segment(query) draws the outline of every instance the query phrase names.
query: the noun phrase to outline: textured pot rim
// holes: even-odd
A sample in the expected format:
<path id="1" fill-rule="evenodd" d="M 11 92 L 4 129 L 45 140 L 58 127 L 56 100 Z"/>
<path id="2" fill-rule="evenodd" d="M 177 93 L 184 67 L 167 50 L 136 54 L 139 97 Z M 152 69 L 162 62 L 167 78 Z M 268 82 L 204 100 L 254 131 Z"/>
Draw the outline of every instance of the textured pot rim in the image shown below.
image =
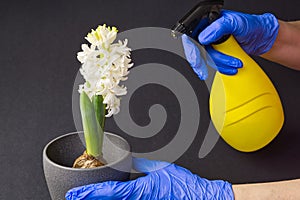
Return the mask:
<path id="1" fill-rule="evenodd" d="M 122 137 L 116 134 L 108 132 L 103 132 L 107 135 L 114 135 L 112 136 L 117 137 L 120 139 L 125 142 L 128 147 L 128 151 L 126 150 L 124 155 L 119 159 L 115 161 L 99 167 L 86 169 L 78 168 L 74 168 L 61 165 L 58 164 L 53 161 L 48 157 L 46 152 L 49 146 L 54 142 L 62 138 L 72 135 L 76 134 L 83 133 L 83 131 L 74 131 L 76 132 L 71 132 L 57 137 L 53 139 L 49 142 L 46 145 L 43 150 L 43 158 L 47 160 L 47 162 L 48 162 L 57 167 L 60 168 L 73 171 L 90 171 L 97 170 L 109 167 L 113 168 L 114 165 L 124 160 L 131 155 L 131 148 L 128 142 Z"/>

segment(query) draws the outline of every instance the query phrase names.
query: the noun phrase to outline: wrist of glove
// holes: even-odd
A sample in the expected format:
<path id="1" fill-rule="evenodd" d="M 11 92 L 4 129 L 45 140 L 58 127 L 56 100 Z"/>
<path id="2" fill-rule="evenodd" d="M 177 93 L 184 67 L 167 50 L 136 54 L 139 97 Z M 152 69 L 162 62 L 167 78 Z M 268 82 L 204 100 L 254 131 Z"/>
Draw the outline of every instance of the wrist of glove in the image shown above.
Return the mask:
<path id="1" fill-rule="evenodd" d="M 66 200 L 97 199 L 141 199 L 145 200 L 160 199 L 204 199 L 233 200 L 234 198 L 231 184 L 228 182 L 220 180 L 210 181 L 200 177 L 192 173 L 188 170 L 177 165 L 159 161 L 155 161 L 139 158 L 134 158 L 133 164 L 135 169 L 148 175 L 138 178 L 138 179 L 126 182 L 112 181 L 84 186 L 71 189 L 66 195 Z"/>

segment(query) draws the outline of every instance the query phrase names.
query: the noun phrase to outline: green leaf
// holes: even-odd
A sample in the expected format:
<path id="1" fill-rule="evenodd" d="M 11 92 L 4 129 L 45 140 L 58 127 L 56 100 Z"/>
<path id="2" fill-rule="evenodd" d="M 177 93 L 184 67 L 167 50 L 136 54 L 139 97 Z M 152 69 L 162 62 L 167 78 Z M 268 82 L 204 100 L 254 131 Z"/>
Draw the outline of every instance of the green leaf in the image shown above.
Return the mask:
<path id="1" fill-rule="evenodd" d="M 95 111 L 93 104 L 85 92 L 80 93 L 80 107 L 83 126 L 84 135 L 86 143 L 86 149 L 88 154 L 93 156 L 97 158 L 101 156 L 102 155 L 103 137 L 103 130 L 100 125 L 98 121 L 96 116 Z"/>
<path id="2" fill-rule="evenodd" d="M 106 109 L 105 110 L 106 105 L 104 104 L 103 103 L 103 96 L 101 95 L 94 95 L 92 98 L 92 102 L 94 107 L 97 120 L 99 122 L 100 126 L 104 132 L 105 119 Z"/>

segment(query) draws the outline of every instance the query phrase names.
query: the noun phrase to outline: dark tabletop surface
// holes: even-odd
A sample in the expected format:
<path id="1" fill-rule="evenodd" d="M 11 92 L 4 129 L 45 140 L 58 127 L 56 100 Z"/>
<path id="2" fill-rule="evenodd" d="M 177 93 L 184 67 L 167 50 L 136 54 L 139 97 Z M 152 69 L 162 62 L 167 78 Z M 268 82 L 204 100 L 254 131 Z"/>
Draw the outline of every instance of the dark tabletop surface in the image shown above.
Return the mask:
<path id="1" fill-rule="evenodd" d="M 61 1 L 57 0 L 45 1 L 30 0 L 26 1 L 12 1 L 1 1 L 0 12 L 0 75 L 0 152 L 1 158 L 0 167 L 1 171 L 0 180 L 0 199 L 50 199 L 43 173 L 42 164 L 42 150 L 46 143 L 58 136 L 75 130 L 72 113 L 72 90 L 75 77 L 80 65 L 76 58 L 76 53 L 80 50 L 80 46 L 84 41 L 84 37 L 89 30 L 99 24 L 105 23 L 117 26 L 121 31 L 134 28 L 150 26 L 170 28 L 178 18 L 197 2 L 197 0 L 154 0 L 150 1 L 132 0 L 117 0 Z M 241 153 L 233 149 L 220 139 L 209 155 L 202 159 L 198 159 L 198 152 L 204 137 L 203 133 L 207 127 L 208 116 L 204 117 L 195 140 L 185 153 L 175 162 L 208 179 L 225 179 L 233 183 L 260 182 L 265 181 L 282 180 L 300 177 L 300 136 L 299 132 L 300 102 L 299 86 L 300 82 L 300 72 L 295 71 L 261 59 L 255 58 L 273 82 L 280 94 L 285 112 L 285 123 L 280 133 L 272 143 L 262 150 L 252 153 Z M 166 88 L 150 85 L 138 91 L 133 99 L 132 118 L 142 125 L 148 123 L 147 112 L 141 108 L 157 103 L 158 95 L 169 112 L 173 112 L 167 126 L 161 133 L 160 139 L 144 142 L 140 139 L 129 137 L 118 128 L 112 119 L 107 120 L 106 129 L 113 132 L 118 132 L 126 138 L 135 150 L 159 147 L 168 143 L 173 137 L 169 130 L 176 126 L 181 113 L 176 111 L 176 101 L 172 101 L 173 96 Z M 224 8 L 253 13 L 273 12 L 280 19 L 291 20 L 300 19 L 299 10 L 300 2 L 296 0 L 278 1 L 257 0 L 249 1 L 226 0 Z M 133 52 L 132 57 L 136 66 L 142 63 L 153 62 L 165 63 L 181 70 L 195 89 L 200 100 L 208 97 L 208 93 L 201 90 L 201 83 L 188 67 L 183 70 L 177 66 L 182 65 L 188 66 L 186 62 L 173 55 L 157 51 L 150 50 L 146 52 L 139 51 Z M 207 104 L 200 102 L 201 112 L 207 113 Z"/>

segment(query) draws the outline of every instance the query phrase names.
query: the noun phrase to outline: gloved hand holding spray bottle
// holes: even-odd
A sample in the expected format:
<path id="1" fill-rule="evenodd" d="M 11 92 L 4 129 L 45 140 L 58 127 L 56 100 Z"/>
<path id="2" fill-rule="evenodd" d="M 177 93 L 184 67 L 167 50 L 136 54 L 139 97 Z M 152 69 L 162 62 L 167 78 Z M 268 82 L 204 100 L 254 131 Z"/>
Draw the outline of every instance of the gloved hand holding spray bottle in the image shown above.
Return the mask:
<path id="1" fill-rule="evenodd" d="M 186 56 L 192 67 L 198 75 L 200 79 L 205 79 L 207 75 L 206 67 L 199 61 L 200 57 L 199 52 L 196 45 L 190 41 L 187 35 L 198 40 L 203 45 L 214 44 L 206 48 L 209 54 L 215 62 L 219 72 L 216 73 L 211 90 L 210 101 L 210 113 L 212 121 L 222 138 L 230 145 L 237 150 L 245 152 L 251 152 L 262 148 L 272 141 L 279 132 L 282 127 L 284 120 L 284 115 L 282 105 L 278 94 L 271 81 L 258 65 L 247 53 L 253 55 L 260 55 L 265 53 L 270 50 L 277 36 L 279 27 L 277 19 L 271 14 L 257 15 L 252 15 L 229 11 L 221 11 L 224 0 L 208 0 L 202 1 L 177 23 L 173 30 L 174 36 L 178 32 L 183 33 L 182 39 Z M 236 74 L 235 76 L 226 76 Z"/>
<path id="2" fill-rule="evenodd" d="M 201 59 L 200 52 L 196 45 L 192 43 L 188 36 L 198 40 L 203 45 L 215 44 L 205 47 L 214 61 L 218 71 L 215 76 L 210 98 L 210 111 L 212 120 L 223 139 L 234 148 L 246 152 L 258 150 L 270 142 L 278 133 L 282 126 L 284 120 L 283 111 L 279 97 L 271 82 L 260 68 L 246 53 L 254 55 L 260 55 L 270 50 L 277 36 L 279 26 L 276 18 L 272 14 L 252 15 L 229 11 L 221 11 L 224 2 L 220 0 L 203 0 L 178 22 L 173 31 L 174 36 L 177 32 L 183 33 L 182 40 L 186 56 L 197 75 L 203 80 L 207 77 L 207 70 Z M 202 178 L 188 170 L 174 164 L 158 161 L 153 161 L 140 158 L 133 158 L 133 168 L 147 175 L 128 182 L 112 181 L 83 186 L 71 189 L 66 195 L 66 200 L 95 199 L 140 199 L 144 200 L 163 199 L 207 199 L 230 200 L 234 199 L 234 192 L 230 183 L 222 180 L 216 180 L 212 181 Z M 225 104 L 224 108 L 217 106 Z M 234 76 L 226 76 L 238 73 Z"/>

